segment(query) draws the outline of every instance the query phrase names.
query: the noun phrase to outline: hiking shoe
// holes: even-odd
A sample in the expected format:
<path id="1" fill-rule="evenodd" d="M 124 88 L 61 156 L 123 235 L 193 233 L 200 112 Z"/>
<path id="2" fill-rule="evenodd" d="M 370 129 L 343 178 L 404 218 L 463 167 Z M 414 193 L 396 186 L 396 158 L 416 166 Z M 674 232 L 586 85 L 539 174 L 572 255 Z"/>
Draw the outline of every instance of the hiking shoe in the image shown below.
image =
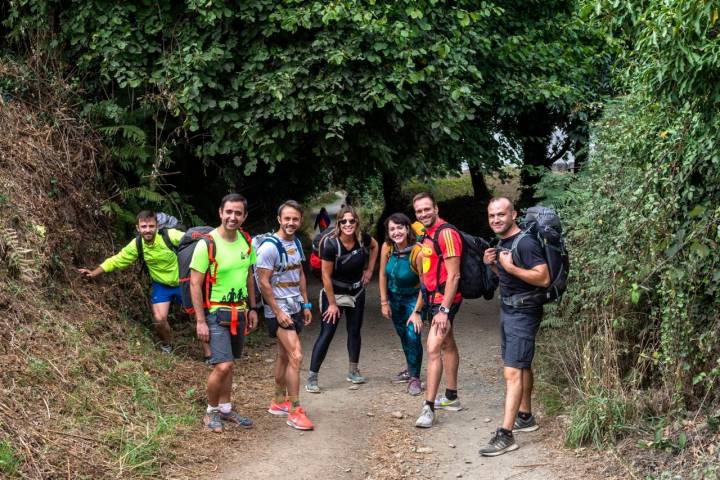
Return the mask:
<path id="1" fill-rule="evenodd" d="M 161 352 L 168 355 L 173 353 L 173 346 L 170 344 L 162 344 L 160 347 Z"/>
<path id="2" fill-rule="evenodd" d="M 514 423 L 512 431 L 515 432 L 531 432 L 535 431 L 540 428 L 536 421 L 534 416 L 531 415 L 527 420 L 523 420 L 520 416 L 517 416 Z"/>
<path id="3" fill-rule="evenodd" d="M 219 412 L 214 410 L 213 412 L 207 413 L 203 418 L 204 425 L 211 431 L 217 433 L 223 433 L 223 427 Z"/>
<path id="4" fill-rule="evenodd" d="M 252 428 L 253 424 L 252 420 L 250 418 L 242 416 L 235 411 L 231 411 L 227 413 L 220 412 L 219 415 L 221 420 L 226 422 L 233 423 L 243 428 Z"/>
<path id="5" fill-rule="evenodd" d="M 411 377 L 407 369 L 400 372 L 393 378 L 392 383 L 406 383 L 410 381 Z"/>
<path id="6" fill-rule="evenodd" d="M 278 416 L 287 416 L 292 406 L 290 402 L 286 400 L 282 402 L 278 403 L 273 399 L 268 410 L 270 414 Z"/>
<path id="7" fill-rule="evenodd" d="M 435 414 L 429 405 L 424 405 L 420 415 L 416 421 L 415 426 L 419 428 L 430 428 L 435 422 Z"/>
<path id="8" fill-rule="evenodd" d="M 366 382 L 366 379 L 360 374 L 359 370 L 355 370 L 354 372 L 351 372 L 347 374 L 346 380 L 354 384 L 362 384 Z"/>
<path id="9" fill-rule="evenodd" d="M 480 449 L 479 453 L 483 456 L 497 456 L 510 451 L 516 450 L 518 446 L 514 439 L 514 437 L 503 432 L 499 429 L 496 430 L 487 446 Z"/>
<path id="10" fill-rule="evenodd" d="M 321 391 L 318 385 L 318 381 L 317 378 L 308 378 L 305 388 L 306 391 L 310 393 L 320 393 Z"/>
<path id="11" fill-rule="evenodd" d="M 440 397 L 436 398 L 435 403 L 435 409 L 441 409 L 451 411 L 459 411 L 463 409 L 460 403 L 459 398 L 452 400 L 448 400 L 444 394 Z"/>
<path id="12" fill-rule="evenodd" d="M 407 388 L 408 394 L 415 396 L 419 395 L 423 392 L 422 384 L 419 378 L 413 376 L 409 381 Z"/>
<path id="13" fill-rule="evenodd" d="M 295 410 L 288 413 L 288 418 L 286 422 L 289 426 L 295 429 L 300 430 L 313 430 L 314 427 L 312 422 L 308 419 L 303 408 L 298 406 Z"/>

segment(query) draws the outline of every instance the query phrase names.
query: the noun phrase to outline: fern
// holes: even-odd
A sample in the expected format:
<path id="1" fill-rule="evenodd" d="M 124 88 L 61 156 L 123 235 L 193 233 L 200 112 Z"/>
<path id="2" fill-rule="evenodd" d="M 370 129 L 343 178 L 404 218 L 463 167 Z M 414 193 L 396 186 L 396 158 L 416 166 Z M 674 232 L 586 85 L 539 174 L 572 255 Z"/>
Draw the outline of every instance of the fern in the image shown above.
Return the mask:
<path id="1" fill-rule="evenodd" d="M 0 256 L 8 266 L 9 274 L 15 278 L 27 283 L 32 283 L 41 275 L 32 259 L 33 250 L 23 247 L 16 231 L 10 228 L 2 227 L 0 230 Z"/>

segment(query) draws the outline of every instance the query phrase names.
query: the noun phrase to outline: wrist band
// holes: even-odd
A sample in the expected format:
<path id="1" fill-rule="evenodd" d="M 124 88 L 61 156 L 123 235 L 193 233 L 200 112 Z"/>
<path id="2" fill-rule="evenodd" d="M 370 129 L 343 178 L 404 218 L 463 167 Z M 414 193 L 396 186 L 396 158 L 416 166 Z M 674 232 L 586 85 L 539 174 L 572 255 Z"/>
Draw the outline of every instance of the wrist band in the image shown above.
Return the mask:
<path id="1" fill-rule="evenodd" d="M 382 301 L 381 299 L 381 305 L 386 305 L 390 302 L 386 301 Z"/>
<path id="2" fill-rule="evenodd" d="M 312 303 L 304 303 L 303 306 L 303 308 L 308 309 L 312 309 Z"/>

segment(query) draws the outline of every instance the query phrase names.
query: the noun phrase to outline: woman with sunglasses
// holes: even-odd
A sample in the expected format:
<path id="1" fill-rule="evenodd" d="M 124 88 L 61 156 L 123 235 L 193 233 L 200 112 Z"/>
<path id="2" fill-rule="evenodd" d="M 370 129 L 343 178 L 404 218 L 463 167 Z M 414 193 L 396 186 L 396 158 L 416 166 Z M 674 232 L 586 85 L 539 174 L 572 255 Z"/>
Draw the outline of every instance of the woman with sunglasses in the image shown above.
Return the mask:
<path id="1" fill-rule="evenodd" d="M 309 393 L 319 393 L 318 374 L 336 330 L 339 319 L 344 314 L 346 321 L 349 364 L 347 380 L 356 384 L 365 382 L 358 368 L 361 343 L 361 329 L 363 320 L 365 297 L 365 287 L 371 279 L 378 252 L 378 243 L 368 235 L 361 232 L 359 218 L 352 206 L 345 205 L 338 212 L 334 230 L 320 240 L 321 273 L 323 286 L 319 301 L 322 319 L 319 335 L 313 348 L 310 369 L 306 389 Z"/>
<path id="2" fill-rule="evenodd" d="M 382 246 L 380 258 L 379 283 L 381 310 L 383 316 L 391 320 L 400 339 L 405 356 L 407 368 L 396 375 L 394 379 L 395 384 L 408 382 L 407 392 L 412 395 L 422 394 L 422 386 L 420 379 L 423 349 L 421 337 L 422 320 L 419 312 L 423 305 L 422 297 L 418 295 L 420 288 L 420 280 L 418 275 L 417 262 L 420 249 L 416 241 L 416 235 L 407 216 L 401 213 L 394 213 L 385 220 L 385 241 Z"/>

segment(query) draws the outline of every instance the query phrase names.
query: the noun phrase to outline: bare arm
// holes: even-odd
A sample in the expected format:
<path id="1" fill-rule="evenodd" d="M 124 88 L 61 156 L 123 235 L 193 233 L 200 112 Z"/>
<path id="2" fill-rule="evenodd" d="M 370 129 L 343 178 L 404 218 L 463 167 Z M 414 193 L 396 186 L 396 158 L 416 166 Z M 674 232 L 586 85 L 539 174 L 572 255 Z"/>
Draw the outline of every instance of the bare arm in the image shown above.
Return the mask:
<path id="1" fill-rule="evenodd" d="M 447 278 L 443 295 L 443 300 L 442 305 L 447 308 L 451 306 L 457 293 L 460 279 L 460 270 L 461 256 L 456 256 L 444 259 L 445 265 L 447 272 Z"/>
<path id="2" fill-rule="evenodd" d="M 256 268 L 260 290 L 264 301 L 271 309 L 277 318 L 283 313 L 274 296 L 270 280 L 273 272 L 271 269 L 261 268 Z"/>
<path id="3" fill-rule="evenodd" d="M 92 270 L 81 268 L 77 270 L 83 277 L 91 279 L 95 278 L 105 273 L 103 269 L 99 266 Z"/>
<path id="4" fill-rule="evenodd" d="M 334 262 L 329 260 L 321 260 L 321 269 L 322 283 L 330 306 L 335 306 L 335 299 L 333 287 L 332 280 L 331 278 L 334 266 Z"/>
<path id="5" fill-rule="evenodd" d="M 198 339 L 204 342 L 209 342 L 209 333 L 205 315 L 202 290 L 205 273 L 190 269 L 190 291 L 192 304 L 195 311 L 196 323 L 196 328 Z"/>
<path id="6" fill-rule="evenodd" d="M 391 312 L 388 299 L 386 267 L 388 259 L 389 252 L 392 247 L 383 242 L 381 249 L 380 261 L 379 280 L 379 286 L 381 309 L 382 315 L 386 318 L 391 318 Z"/>
<path id="7" fill-rule="evenodd" d="M 370 252 L 370 256 L 368 265 L 368 269 L 371 275 L 374 269 L 377 259 L 379 251 L 379 247 L 377 241 L 373 238 L 371 238 Z"/>

